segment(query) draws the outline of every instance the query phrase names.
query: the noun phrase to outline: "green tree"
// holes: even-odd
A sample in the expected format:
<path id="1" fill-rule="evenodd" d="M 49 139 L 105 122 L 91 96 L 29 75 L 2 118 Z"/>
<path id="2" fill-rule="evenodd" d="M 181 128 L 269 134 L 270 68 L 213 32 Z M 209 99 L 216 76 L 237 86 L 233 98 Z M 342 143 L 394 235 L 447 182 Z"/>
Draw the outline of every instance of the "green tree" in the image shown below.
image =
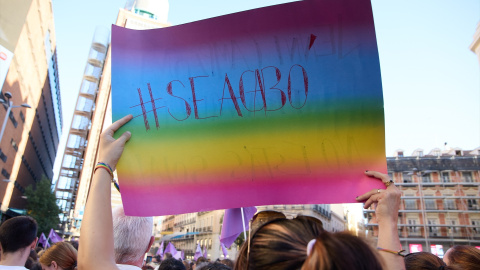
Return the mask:
<path id="1" fill-rule="evenodd" d="M 51 228 L 56 229 L 60 221 L 59 218 L 59 214 L 62 212 L 56 203 L 56 198 L 54 193 L 51 188 L 51 181 L 44 176 L 36 185 L 31 185 L 26 188 L 25 194 L 27 198 L 27 215 L 31 216 L 37 221 L 38 225 L 38 235 L 40 236 L 43 231 L 48 238 L 48 234 Z"/>
<path id="2" fill-rule="evenodd" d="M 237 246 L 241 246 L 245 241 L 245 237 L 243 232 L 241 232 L 241 233 L 234 242 L 234 244 L 239 245 Z M 249 237 L 249 231 L 246 231 L 247 237 Z"/>

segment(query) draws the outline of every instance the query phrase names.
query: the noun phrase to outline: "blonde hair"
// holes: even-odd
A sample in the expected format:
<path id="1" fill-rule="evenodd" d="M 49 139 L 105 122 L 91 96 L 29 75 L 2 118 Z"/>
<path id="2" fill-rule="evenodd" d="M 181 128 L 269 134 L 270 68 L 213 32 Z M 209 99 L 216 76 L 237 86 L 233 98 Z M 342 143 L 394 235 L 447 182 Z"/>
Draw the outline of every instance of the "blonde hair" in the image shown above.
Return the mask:
<path id="1" fill-rule="evenodd" d="M 46 250 L 44 252 L 41 256 L 39 262 L 49 267 L 52 263 L 52 260 L 56 262 L 58 266 L 65 270 L 75 270 L 77 265 L 77 250 L 70 244 L 66 242 L 60 242 L 56 243 Z"/>

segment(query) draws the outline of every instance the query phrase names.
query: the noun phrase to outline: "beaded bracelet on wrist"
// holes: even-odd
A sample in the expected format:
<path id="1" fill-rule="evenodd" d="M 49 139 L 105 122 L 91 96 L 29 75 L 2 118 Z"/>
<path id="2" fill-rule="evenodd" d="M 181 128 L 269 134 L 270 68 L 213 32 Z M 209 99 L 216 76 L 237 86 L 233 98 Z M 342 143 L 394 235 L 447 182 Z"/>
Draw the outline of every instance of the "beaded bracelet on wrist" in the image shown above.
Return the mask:
<path id="1" fill-rule="evenodd" d="M 119 186 L 117 182 L 114 178 L 113 171 L 111 167 L 106 163 L 102 162 L 98 162 L 94 169 L 94 174 L 96 171 L 96 170 L 100 168 L 105 170 L 109 173 L 112 178 L 112 182 L 117 190 L 118 191 L 120 192 Z"/>

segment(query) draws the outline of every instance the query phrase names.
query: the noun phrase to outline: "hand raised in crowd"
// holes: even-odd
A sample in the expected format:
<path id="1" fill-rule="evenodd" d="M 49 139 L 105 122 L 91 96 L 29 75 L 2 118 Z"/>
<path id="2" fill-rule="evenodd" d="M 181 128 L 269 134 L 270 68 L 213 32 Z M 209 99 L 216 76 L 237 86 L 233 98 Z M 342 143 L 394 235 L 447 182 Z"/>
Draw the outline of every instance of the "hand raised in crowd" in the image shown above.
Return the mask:
<path id="1" fill-rule="evenodd" d="M 358 202 L 365 201 L 364 209 L 366 209 L 373 205 L 374 205 L 375 212 L 377 221 L 379 224 L 383 222 L 393 222 L 396 224 L 398 219 L 398 215 L 401 199 L 401 192 L 390 180 L 388 175 L 379 172 L 373 171 L 367 171 L 364 173 L 368 176 L 376 178 L 382 181 L 386 185 L 386 189 L 376 189 L 369 191 L 362 195 L 357 197 Z"/>
<path id="2" fill-rule="evenodd" d="M 131 137 L 131 133 L 128 131 L 124 132 L 118 139 L 113 138 L 114 133 L 121 127 L 132 119 L 133 119 L 133 115 L 128 115 L 113 123 L 110 127 L 103 131 L 100 136 L 99 149 L 99 161 L 107 164 L 114 170 L 123 152 L 125 144 Z"/>

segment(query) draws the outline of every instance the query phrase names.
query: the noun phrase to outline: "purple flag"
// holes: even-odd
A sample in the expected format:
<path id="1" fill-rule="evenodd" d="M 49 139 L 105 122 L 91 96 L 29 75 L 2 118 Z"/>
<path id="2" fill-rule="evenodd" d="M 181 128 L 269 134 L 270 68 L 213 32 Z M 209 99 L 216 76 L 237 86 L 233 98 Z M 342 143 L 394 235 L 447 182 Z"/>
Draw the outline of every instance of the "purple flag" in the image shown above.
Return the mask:
<path id="1" fill-rule="evenodd" d="M 203 255 L 204 258 L 208 258 L 207 248 L 205 244 Z"/>
<path id="2" fill-rule="evenodd" d="M 39 246 L 41 244 L 43 248 L 46 248 L 47 239 L 44 233 L 42 233 L 38 241 Z"/>
<path id="3" fill-rule="evenodd" d="M 223 254 L 225 259 L 227 258 L 228 252 L 224 244 L 222 243 L 221 242 L 221 246 Z"/>
<path id="4" fill-rule="evenodd" d="M 181 252 L 181 259 L 184 260 L 185 260 L 185 254 L 183 249 Z"/>
<path id="5" fill-rule="evenodd" d="M 53 242 L 52 243 L 62 242 L 64 240 L 52 229 L 51 228 L 48 238 L 49 239 Z"/>
<path id="6" fill-rule="evenodd" d="M 172 254 L 173 258 L 177 259 L 178 260 L 182 260 L 182 251 L 179 250 L 174 253 L 176 254 Z"/>
<path id="7" fill-rule="evenodd" d="M 221 234 L 220 238 L 220 242 L 224 244 L 229 248 L 236 239 L 243 231 L 242 219 L 242 215 L 241 208 L 234 208 L 232 209 L 226 209 L 225 212 Z M 244 214 L 245 228 L 247 231 L 249 228 L 249 221 L 255 214 L 257 210 L 256 207 L 244 207 L 243 210 Z"/>
<path id="8" fill-rule="evenodd" d="M 197 247 L 194 255 L 194 259 L 195 261 L 200 257 L 202 256 L 202 252 L 201 248 L 199 244 L 197 244 Z"/>
<path id="9" fill-rule="evenodd" d="M 160 258 L 163 260 L 164 251 L 163 253 L 164 246 L 164 242 L 163 240 L 160 246 L 157 251 L 156 255 L 160 255 Z"/>
<path id="10" fill-rule="evenodd" d="M 172 242 L 169 242 L 164 252 L 164 254 L 168 252 L 171 253 L 172 256 L 175 256 L 177 253 L 177 251 Z"/>

